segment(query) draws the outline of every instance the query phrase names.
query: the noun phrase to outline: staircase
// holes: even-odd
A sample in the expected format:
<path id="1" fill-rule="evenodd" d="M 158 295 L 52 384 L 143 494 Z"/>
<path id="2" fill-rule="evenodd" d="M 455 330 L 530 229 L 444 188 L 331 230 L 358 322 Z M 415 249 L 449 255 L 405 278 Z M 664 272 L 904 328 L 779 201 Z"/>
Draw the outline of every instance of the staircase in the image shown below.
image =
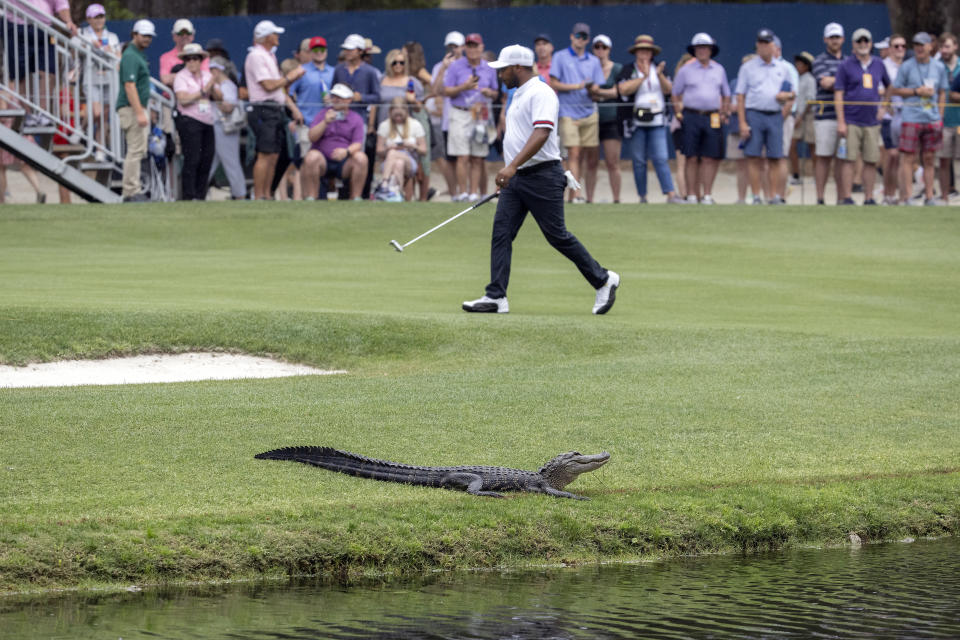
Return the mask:
<path id="1" fill-rule="evenodd" d="M 79 37 L 71 37 L 65 24 L 58 19 L 15 0 L 0 0 L 3 66 L 0 81 L 0 146 L 52 179 L 90 202 L 121 203 L 119 188 L 125 150 L 124 137 L 113 106 L 120 89 L 118 75 L 119 57 L 101 50 Z M 171 180 L 168 161 L 161 166 L 148 153 L 145 163 L 152 165 L 141 173 L 145 182 L 144 189 L 155 200 L 169 200 Z M 152 122 L 162 122 L 165 114 L 168 119 L 173 107 L 172 92 L 155 80 L 148 107 Z M 95 114 L 93 97 L 100 87 L 106 99 L 99 114 Z"/>

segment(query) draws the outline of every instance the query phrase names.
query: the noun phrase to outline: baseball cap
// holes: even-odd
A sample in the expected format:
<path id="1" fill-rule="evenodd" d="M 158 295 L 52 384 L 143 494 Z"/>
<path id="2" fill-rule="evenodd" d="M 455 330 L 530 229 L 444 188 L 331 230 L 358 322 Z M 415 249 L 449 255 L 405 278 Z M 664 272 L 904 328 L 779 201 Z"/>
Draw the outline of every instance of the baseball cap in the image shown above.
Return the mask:
<path id="1" fill-rule="evenodd" d="M 582 33 L 586 33 L 589 39 L 591 32 L 590 27 L 587 23 L 579 22 L 574 24 L 571 31 L 572 34 Z"/>
<path id="2" fill-rule="evenodd" d="M 844 30 L 841 24 L 835 22 L 831 22 L 825 26 L 824 30 L 823 37 L 826 38 L 837 36 L 844 37 Z"/>
<path id="3" fill-rule="evenodd" d="M 184 18 L 182 18 L 175 21 L 172 29 L 172 33 L 177 34 L 183 31 L 188 31 L 192 34 L 196 32 L 191 21 Z"/>
<path id="4" fill-rule="evenodd" d="M 316 47 L 327 47 L 327 42 L 325 38 L 320 36 L 316 36 L 309 39 L 308 48 L 312 49 Z"/>
<path id="5" fill-rule="evenodd" d="M 447 45 L 462 46 L 465 44 L 465 40 L 464 36 L 461 32 L 457 31 L 452 31 L 447 33 L 444 40 L 444 45 L 447 46 Z"/>
<path id="6" fill-rule="evenodd" d="M 599 42 L 603 44 L 608 48 L 612 48 L 612 40 L 607 35 L 603 34 L 599 34 L 593 38 L 592 43 L 594 46 Z"/>
<path id="7" fill-rule="evenodd" d="M 776 36 L 770 29 L 764 28 L 758 31 L 756 39 L 761 42 L 773 42 Z"/>
<path id="8" fill-rule="evenodd" d="M 226 66 L 228 62 L 227 59 L 220 56 L 215 56 L 211 58 L 210 57 L 209 66 L 210 69 L 215 69 L 226 70 Z"/>
<path id="9" fill-rule="evenodd" d="M 471 33 L 466 35 L 465 39 L 465 43 L 483 44 L 482 36 L 478 33 Z"/>
<path id="10" fill-rule="evenodd" d="M 526 67 L 532 67 L 534 63 L 534 54 L 532 50 L 519 44 L 515 44 L 502 48 L 497 59 L 497 60 L 489 63 L 490 68 L 499 69 L 509 66 L 518 65 Z"/>
<path id="11" fill-rule="evenodd" d="M 85 13 L 86 18 L 90 18 L 106 14 L 106 10 L 102 4 L 94 3 L 88 6 Z"/>
<path id="12" fill-rule="evenodd" d="M 551 38 L 548 34 L 544 33 L 540 33 L 533 39 L 534 43 L 541 40 L 552 43 L 552 39 Z"/>
<path id="13" fill-rule="evenodd" d="M 273 34 L 281 34 L 285 32 L 284 28 L 278 26 L 270 20 L 264 20 L 257 23 L 254 30 L 254 39 L 257 40 L 261 39 Z"/>
<path id="14" fill-rule="evenodd" d="M 362 35 L 356 34 L 349 34 L 342 44 L 340 49 L 355 50 L 365 50 L 365 41 Z"/>
<path id="15" fill-rule="evenodd" d="M 919 32 L 913 36 L 912 43 L 915 44 L 932 44 L 932 38 L 930 34 L 926 32 Z"/>
<path id="16" fill-rule="evenodd" d="M 212 51 L 227 51 L 225 44 L 222 39 L 218 38 L 212 38 L 208 40 L 204 46 L 204 49 L 209 52 Z"/>
<path id="17" fill-rule="evenodd" d="M 782 42 L 779 37 L 775 35 L 772 42 L 777 48 L 782 50 Z"/>
<path id="18" fill-rule="evenodd" d="M 859 38 L 865 37 L 869 40 L 873 40 L 871 32 L 865 28 L 858 28 L 853 32 L 852 39 L 855 43 Z"/>
<path id="19" fill-rule="evenodd" d="M 336 83 L 329 92 L 333 95 L 345 99 L 352 99 L 354 96 L 354 91 L 347 85 L 343 83 Z"/>
<path id="20" fill-rule="evenodd" d="M 133 25 L 132 32 L 137 34 L 155 37 L 156 35 L 155 25 L 149 20 L 145 19 L 140 19 Z"/>
<path id="21" fill-rule="evenodd" d="M 875 42 L 874 47 L 879 50 L 886 49 L 890 47 L 890 40 L 889 36 L 878 42 Z"/>

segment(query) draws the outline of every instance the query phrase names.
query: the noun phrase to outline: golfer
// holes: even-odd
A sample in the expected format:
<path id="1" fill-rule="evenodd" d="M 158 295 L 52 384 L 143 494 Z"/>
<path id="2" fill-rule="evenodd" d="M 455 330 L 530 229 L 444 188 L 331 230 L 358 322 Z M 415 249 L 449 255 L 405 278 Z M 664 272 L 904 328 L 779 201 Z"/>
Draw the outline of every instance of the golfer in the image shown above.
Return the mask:
<path id="1" fill-rule="evenodd" d="M 549 86 L 541 80 L 534 69 L 535 59 L 531 49 L 518 45 L 502 48 L 497 61 L 490 63 L 491 68 L 501 69 L 501 79 L 508 88 L 517 88 L 507 111 L 503 148 L 505 167 L 496 174 L 496 183 L 500 193 L 492 231 L 491 254 L 491 279 L 482 298 L 462 303 L 467 312 L 507 313 L 509 309 L 506 294 L 511 266 L 512 244 L 528 212 L 532 213 L 543 234 L 552 246 L 572 261 L 597 292 L 592 313 L 605 314 L 613 306 L 620 279 L 618 274 L 601 267 L 574 235 L 566 229 L 564 219 L 564 192 L 567 182 L 561 164 L 557 131 L 559 104 L 557 96 Z"/>

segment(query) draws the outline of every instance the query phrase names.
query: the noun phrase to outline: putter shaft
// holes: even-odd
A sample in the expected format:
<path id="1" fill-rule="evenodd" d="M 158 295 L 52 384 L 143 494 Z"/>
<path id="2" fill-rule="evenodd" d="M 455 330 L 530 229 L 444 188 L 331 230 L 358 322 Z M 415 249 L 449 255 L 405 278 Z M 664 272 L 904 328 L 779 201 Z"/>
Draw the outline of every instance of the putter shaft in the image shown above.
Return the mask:
<path id="1" fill-rule="evenodd" d="M 398 252 L 402 252 L 403 249 L 456 219 L 499 196 L 499 191 L 495 191 L 481 199 L 468 208 L 460 212 L 400 246 L 394 239 L 389 242 Z"/>

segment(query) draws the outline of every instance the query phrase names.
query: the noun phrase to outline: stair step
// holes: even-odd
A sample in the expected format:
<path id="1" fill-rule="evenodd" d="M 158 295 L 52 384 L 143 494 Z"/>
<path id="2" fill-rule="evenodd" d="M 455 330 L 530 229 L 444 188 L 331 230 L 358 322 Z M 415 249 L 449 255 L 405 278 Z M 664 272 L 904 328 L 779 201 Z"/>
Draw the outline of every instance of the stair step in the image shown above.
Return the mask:
<path id="1" fill-rule="evenodd" d="M 22 109 L 10 108 L 5 109 L 0 109 L 0 117 L 16 117 L 25 116 L 26 112 Z"/>

